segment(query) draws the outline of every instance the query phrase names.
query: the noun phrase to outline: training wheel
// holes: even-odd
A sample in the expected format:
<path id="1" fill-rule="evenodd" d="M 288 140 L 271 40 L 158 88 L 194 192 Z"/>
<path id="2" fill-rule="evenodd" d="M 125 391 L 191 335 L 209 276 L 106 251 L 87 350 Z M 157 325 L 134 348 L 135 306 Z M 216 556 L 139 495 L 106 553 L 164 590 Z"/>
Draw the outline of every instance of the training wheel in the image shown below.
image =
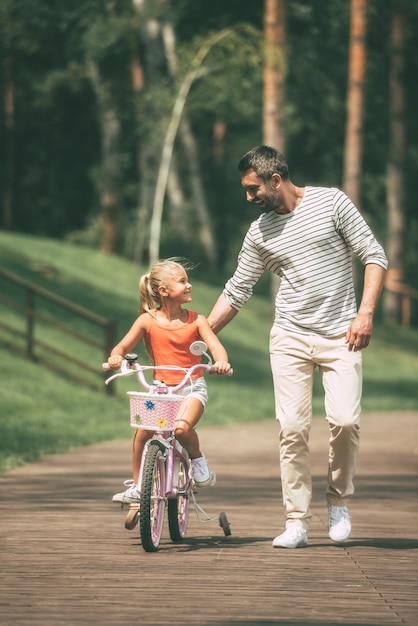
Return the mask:
<path id="1" fill-rule="evenodd" d="M 139 517 L 139 507 L 130 505 L 128 513 L 125 522 L 125 528 L 128 530 L 133 530 L 138 523 Z"/>
<path id="2" fill-rule="evenodd" d="M 225 536 L 229 536 L 231 535 L 230 524 L 226 515 L 223 511 L 219 515 L 219 526 L 223 529 L 224 533 Z"/>

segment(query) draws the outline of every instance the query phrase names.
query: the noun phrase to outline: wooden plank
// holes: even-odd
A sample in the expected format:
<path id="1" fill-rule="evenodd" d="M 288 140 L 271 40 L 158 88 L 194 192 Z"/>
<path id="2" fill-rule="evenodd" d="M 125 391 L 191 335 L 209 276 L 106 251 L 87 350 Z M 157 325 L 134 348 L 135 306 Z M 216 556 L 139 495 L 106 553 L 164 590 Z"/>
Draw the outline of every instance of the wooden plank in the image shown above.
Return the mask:
<path id="1" fill-rule="evenodd" d="M 418 613 L 418 529 L 416 507 L 416 458 L 410 433 L 417 417 L 406 413 L 396 417 L 397 431 L 392 431 L 393 416 L 369 416 L 363 427 L 363 459 L 359 465 L 357 492 L 350 508 L 353 518 L 353 535 L 343 547 L 332 544 L 327 537 L 327 514 L 324 496 L 327 435 L 324 423 L 315 424 L 311 437 L 314 484 L 313 513 L 308 548 L 301 550 L 274 550 L 270 540 L 282 530 L 283 522 L 277 461 L 277 425 L 273 423 L 200 429 L 202 446 L 219 478 L 216 487 L 202 491 L 198 501 L 213 516 L 226 510 L 234 534 L 226 539 L 216 521 L 204 525 L 191 513 L 187 538 L 180 544 L 171 543 L 166 527 L 159 552 L 150 555 L 142 550 L 137 530 L 127 531 L 123 525 L 126 512 L 109 500 L 130 472 L 130 441 L 109 442 L 54 456 L 8 473 L 0 482 L 0 622 L 1 626 L 122 625 L 135 623 L 152 626 L 161 624 L 252 626 L 280 624 L 303 625 L 416 625 Z M 371 441 L 379 432 L 379 444 L 374 448 Z M 390 467 L 382 460 L 391 454 Z"/>

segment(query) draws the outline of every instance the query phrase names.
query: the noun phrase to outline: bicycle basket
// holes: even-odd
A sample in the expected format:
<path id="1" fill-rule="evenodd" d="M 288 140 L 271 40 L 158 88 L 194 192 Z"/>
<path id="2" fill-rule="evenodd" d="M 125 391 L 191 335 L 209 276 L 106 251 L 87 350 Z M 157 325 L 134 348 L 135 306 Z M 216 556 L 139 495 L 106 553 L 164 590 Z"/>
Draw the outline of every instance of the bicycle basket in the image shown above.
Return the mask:
<path id="1" fill-rule="evenodd" d="M 148 430 L 170 431 L 174 429 L 175 423 L 181 403 L 184 399 L 182 396 L 173 394 L 165 395 L 142 392 L 128 391 L 130 403 L 130 423 L 132 427 Z"/>

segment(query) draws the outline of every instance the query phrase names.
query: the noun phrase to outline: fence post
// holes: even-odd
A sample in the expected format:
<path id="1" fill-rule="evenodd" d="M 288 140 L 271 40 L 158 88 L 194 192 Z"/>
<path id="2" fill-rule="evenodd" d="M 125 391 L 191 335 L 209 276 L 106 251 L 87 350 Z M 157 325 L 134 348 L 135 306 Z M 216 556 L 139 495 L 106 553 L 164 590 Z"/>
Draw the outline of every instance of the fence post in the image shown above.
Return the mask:
<path id="1" fill-rule="evenodd" d="M 106 362 L 110 353 L 112 349 L 115 344 L 115 321 L 107 321 L 105 328 L 105 347 L 104 362 Z M 109 395 L 113 395 L 115 391 L 114 383 L 113 385 L 106 385 L 106 391 Z"/>

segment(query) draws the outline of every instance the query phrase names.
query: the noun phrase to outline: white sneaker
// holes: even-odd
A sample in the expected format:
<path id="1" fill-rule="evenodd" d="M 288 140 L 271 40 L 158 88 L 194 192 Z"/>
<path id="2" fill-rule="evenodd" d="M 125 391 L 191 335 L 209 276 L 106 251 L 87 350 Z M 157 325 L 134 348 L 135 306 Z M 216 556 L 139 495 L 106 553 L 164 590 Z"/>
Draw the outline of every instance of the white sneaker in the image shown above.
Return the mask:
<path id="1" fill-rule="evenodd" d="M 339 506 L 328 505 L 329 521 L 329 536 L 332 541 L 339 543 L 345 542 L 349 538 L 351 531 L 351 521 L 347 506 Z"/>
<path id="2" fill-rule="evenodd" d="M 124 491 L 116 494 L 112 497 L 112 501 L 114 502 L 129 503 L 138 501 L 140 497 L 140 493 L 137 489 L 136 483 L 132 479 L 124 481 L 124 485 L 128 488 Z"/>
<path id="3" fill-rule="evenodd" d="M 303 527 L 291 525 L 283 533 L 275 538 L 272 543 L 273 547 L 286 548 L 295 548 L 306 547 L 308 544 L 308 539 L 307 532 Z"/>
<path id="4" fill-rule="evenodd" d="M 206 459 L 204 455 L 202 456 L 191 460 L 191 464 L 193 475 L 193 477 L 197 487 L 212 486 L 216 483 L 216 474 L 210 471 L 208 467 Z"/>

